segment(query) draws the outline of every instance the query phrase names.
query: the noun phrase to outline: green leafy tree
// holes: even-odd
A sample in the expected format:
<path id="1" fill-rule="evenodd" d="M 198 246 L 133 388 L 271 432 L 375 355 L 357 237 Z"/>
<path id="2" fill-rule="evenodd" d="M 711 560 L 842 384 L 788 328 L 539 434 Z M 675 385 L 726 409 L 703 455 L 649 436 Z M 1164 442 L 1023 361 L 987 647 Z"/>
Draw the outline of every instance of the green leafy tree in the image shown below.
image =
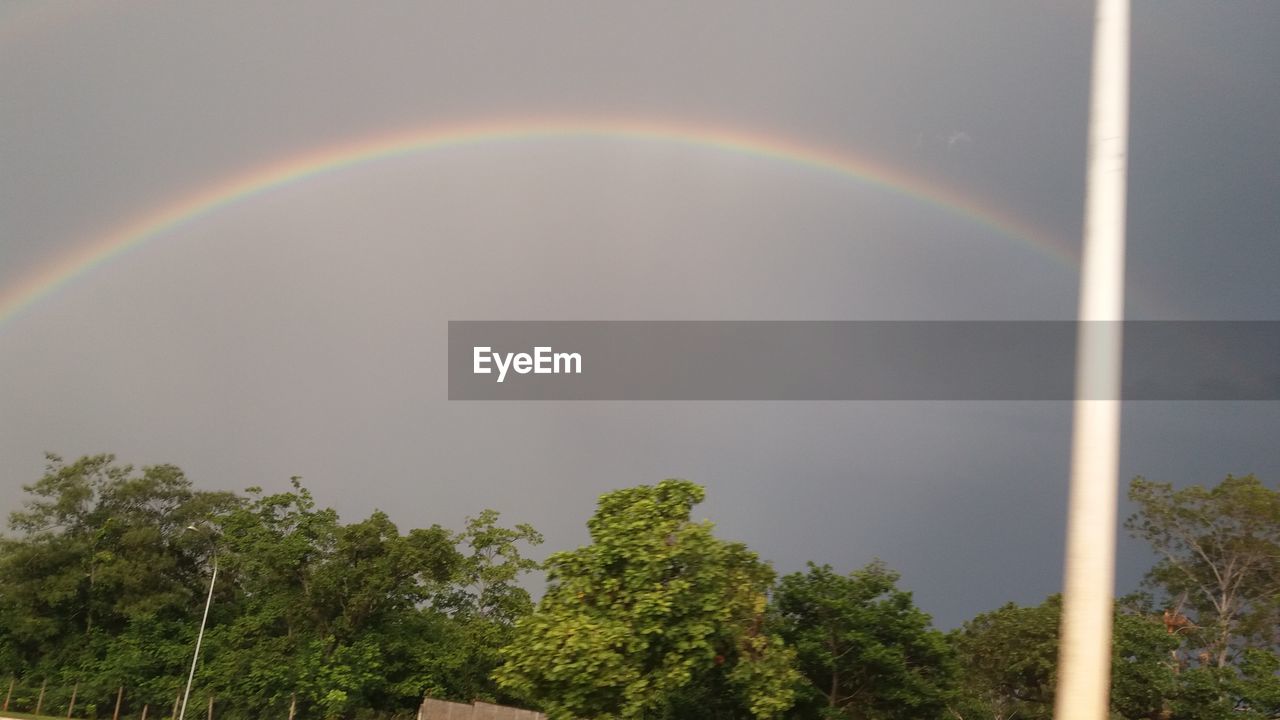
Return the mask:
<path id="1" fill-rule="evenodd" d="M 1223 667 L 1236 663 L 1246 648 L 1275 649 L 1280 643 L 1280 493 L 1265 486 L 1253 476 L 1235 477 L 1229 475 L 1215 487 L 1190 486 L 1176 491 L 1169 483 L 1156 483 L 1140 477 L 1130 482 L 1129 497 L 1139 508 L 1125 523 L 1131 534 L 1147 541 L 1161 558 L 1148 574 L 1149 582 L 1163 592 L 1173 617 L 1188 612 L 1192 623 L 1179 635 L 1185 642 L 1184 662 Z"/>
<path id="2" fill-rule="evenodd" d="M 1053 598 L 1037 607 L 1021 607 L 1010 603 L 994 611 L 981 614 L 966 623 L 951 635 L 962 670 L 962 686 L 965 691 L 959 703 L 961 717 L 1006 720 L 1016 717 L 1032 719 L 1050 717 L 1055 686 L 1060 603 Z"/>
<path id="3" fill-rule="evenodd" d="M 898 575 L 879 562 L 847 575 L 837 574 L 830 566 L 810 564 L 807 572 L 783 576 L 775 595 L 774 612 L 781 636 L 797 650 L 801 670 L 808 682 L 803 697 L 791 718 L 843 718 L 884 720 L 941 718 L 947 715 L 947 701 L 953 690 L 955 671 L 951 648 L 943 634 L 931 627 L 931 618 L 914 606 L 911 594 L 897 588 Z"/>
<path id="4" fill-rule="evenodd" d="M 108 703 L 120 685 L 169 695 L 176 683 L 194 635 L 200 571 L 205 550 L 191 547 L 183 530 L 189 525 L 226 512 L 239 502 L 233 494 L 197 491 L 179 469 L 167 464 L 135 469 L 117 463 L 112 455 L 95 455 L 69 463 L 50 453 L 43 478 L 24 488 L 28 496 L 23 508 L 10 516 L 10 528 L 17 533 L 0 543 L 0 600 L 7 648 L 3 656 L 15 674 L 47 678 L 67 687 L 79 682 L 78 701 L 83 707 Z"/>
<path id="5" fill-rule="evenodd" d="M 1056 682 L 1059 625 L 1061 620 L 1061 596 L 1054 595 L 1036 607 L 1020 607 L 1011 603 L 989 613 L 981 614 L 950 635 L 961 667 L 961 693 L 954 703 L 954 714 L 962 718 L 977 718 L 1045 720 L 1051 719 Z M 1117 605 L 1113 633 L 1111 707 L 1114 716 L 1134 720 L 1165 717 L 1170 699 L 1177 695 L 1176 678 L 1168 653 L 1177 644 L 1151 612 L 1135 600 Z"/>
<path id="6" fill-rule="evenodd" d="M 535 547 L 543 542 L 543 536 L 527 523 L 508 528 L 498 525 L 500 514 L 491 509 L 467 519 L 465 529 L 453 537 L 461 556 L 456 571 L 445 589 L 434 601 L 434 607 L 447 615 L 449 622 L 440 626 L 449 636 L 431 662 L 443 684 L 437 695 L 466 701 L 480 699 L 496 702 L 511 699 L 493 683 L 492 673 L 502 663 L 498 650 L 512 640 L 515 622 L 533 612 L 533 602 L 529 592 L 519 584 L 521 577 L 539 568 L 539 563 L 523 555 L 522 548 Z"/>
<path id="7" fill-rule="evenodd" d="M 1274 652 L 1256 648 L 1248 648 L 1243 652 L 1239 662 L 1240 674 L 1236 680 L 1233 695 L 1236 699 L 1233 709 L 1250 713 L 1250 718 L 1269 719 L 1280 717 L 1280 657 Z"/>
<path id="8" fill-rule="evenodd" d="M 743 545 L 715 538 L 709 522 L 691 522 L 691 509 L 705 497 L 702 488 L 684 480 L 666 480 L 655 486 L 642 486 L 605 494 L 588 524 L 592 544 L 573 551 L 553 554 L 546 563 L 549 587 L 535 613 L 517 622 L 514 640 L 501 652 L 506 663 L 494 674 L 501 687 L 545 709 L 552 718 L 565 718 L 780 717 L 792 704 L 798 676 L 792 666 L 793 652 L 762 630 L 768 591 L 774 572 Z M 734 703 L 720 702 L 727 695 Z"/>
<path id="9" fill-rule="evenodd" d="M 208 685 L 234 698 L 246 711 L 286 707 L 296 692 L 300 705 L 323 717 L 342 717 L 359 709 L 391 710 L 413 707 L 432 680 L 423 676 L 417 644 L 428 641 L 433 626 L 420 607 L 455 574 L 461 560 L 449 532 L 437 526 L 401 533 L 385 514 L 377 511 L 365 520 L 344 525 L 332 509 L 320 508 L 296 477 L 293 492 L 265 495 L 251 488 L 252 501 L 223 519 L 222 546 L 233 615 L 217 625 L 210 638 Z"/>
<path id="10" fill-rule="evenodd" d="M 1280 715 L 1280 661 L 1274 652 L 1258 648 L 1246 648 L 1240 655 L 1238 665 L 1223 667 L 1208 664 L 1189 667 L 1178 674 L 1176 690 L 1170 697 L 1170 720 L 1272 720 Z"/>
<path id="11" fill-rule="evenodd" d="M 534 607 L 529 592 L 517 583 L 521 576 L 539 568 L 539 563 L 522 555 L 519 546 L 534 547 L 543 543 L 543 536 L 529 524 L 519 524 L 512 528 L 498 526 L 499 514 L 496 510 L 485 510 L 476 517 L 467 519 L 466 529 L 455 538 L 463 555 L 454 581 L 455 595 L 445 603 L 459 614 L 487 619 L 504 624 L 509 624 L 531 612 Z"/>
<path id="12" fill-rule="evenodd" d="M 30 497 L 23 509 L 11 514 L 10 526 L 19 536 L 5 540 L 3 573 L 6 579 L 6 597 L 17 603 L 27 624 L 21 631 L 30 642 L 42 645 L 63 638 L 88 636 L 96 630 L 119 631 L 134 617 L 161 615 L 185 617 L 192 594 L 189 582 L 197 571 L 199 560 L 182 541 L 183 528 L 233 506 L 235 499 L 231 494 L 197 492 L 178 468 L 166 465 L 143 468 L 140 474 L 109 455 L 88 456 L 68 465 L 55 455 L 49 455 L 46 473 L 38 482 L 23 487 Z"/>
<path id="13" fill-rule="evenodd" d="M 27 488 L 27 503 L 11 517 L 15 535 L 0 542 L 0 669 L 50 686 L 46 706 L 66 706 L 72 686 L 77 688 L 77 713 L 113 706 L 117 687 L 126 687 L 125 712 L 138 712 L 142 703 L 168 708 L 184 683 L 214 560 L 220 567 L 192 699 L 217 696 L 219 717 L 232 720 L 284 713 L 295 699 L 300 716 L 323 718 L 382 717 L 415 709 L 424 693 L 460 700 L 500 696 L 490 676 L 515 619 L 531 611 L 531 598 L 517 581 L 536 564 L 520 556 L 519 546 L 541 542 L 531 526 L 500 527 L 497 512 L 485 511 L 457 535 L 438 526 L 401 532 L 384 512 L 345 525 L 334 510 L 320 506 L 296 477 L 291 491 L 269 494 L 250 487 L 247 496 L 197 491 L 178 468 L 164 464 L 135 470 L 103 454 L 67 463 L 51 455 L 45 476 Z M 27 708 L 28 689 L 19 681 L 15 697 Z"/>

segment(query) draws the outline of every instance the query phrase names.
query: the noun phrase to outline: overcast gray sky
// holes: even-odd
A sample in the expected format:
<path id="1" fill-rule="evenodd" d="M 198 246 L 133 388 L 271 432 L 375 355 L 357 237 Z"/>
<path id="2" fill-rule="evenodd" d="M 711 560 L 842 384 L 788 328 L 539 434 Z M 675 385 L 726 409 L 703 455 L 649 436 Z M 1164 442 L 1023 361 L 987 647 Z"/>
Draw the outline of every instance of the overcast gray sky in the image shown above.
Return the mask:
<path id="1" fill-rule="evenodd" d="M 599 492 L 678 475 L 707 485 L 710 499 L 699 512 L 788 572 L 810 559 L 848 570 L 883 557 L 944 627 L 1010 600 L 1032 603 L 1059 589 L 1069 434 L 1067 403 L 450 403 L 445 400 L 444 324 L 450 319 L 1070 319 L 1075 311 L 1075 267 L 952 210 L 792 163 L 657 141 L 568 138 L 448 148 L 328 173 L 222 208 L 98 267 L 0 325 L 0 511 L 16 508 L 22 485 L 40 477 L 45 449 L 71 456 L 107 450 L 134 464 L 178 463 L 202 486 L 284 488 L 295 473 L 350 520 L 382 507 L 403 525 L 452 524 L 488 506 L 544 531 L 548 550 L 578 545 Z M 0 6 L 0 295 L 111 231 L 187 195 L 269 163 L 393 131 L 550 116 L 585 121 L 607 117 L 730 129 L 867 159 L 948 189 L 1038 229 L 1072 257 L 1080 245 L 1091 2 L 890 2 L 872 3 L 182 3 L 9 2 Z M 1135 0 L 1128 314 L 1139 319 L 1280 319 L 1280 3 Z M 1125 407 L 1122 476 L 1207 484 L 1230 472 L 1280 479 L 1280 403 L 1131 403 Z M 1121 542 L 1120 590 L 1132 589 L 1148 559 L 1138 545 Z"/>

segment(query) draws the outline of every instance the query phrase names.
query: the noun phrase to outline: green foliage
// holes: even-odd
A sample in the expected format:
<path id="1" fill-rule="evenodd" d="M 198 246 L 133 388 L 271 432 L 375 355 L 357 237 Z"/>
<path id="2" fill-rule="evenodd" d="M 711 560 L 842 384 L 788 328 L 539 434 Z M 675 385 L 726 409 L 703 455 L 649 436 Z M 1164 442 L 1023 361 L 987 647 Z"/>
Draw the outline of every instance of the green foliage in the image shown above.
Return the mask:
<path id="1" fill-rule="evenodd" d="M 947 716 L 947 700 L 954 691 L 955 671 L 951 649 L 943 634 L 931 628 L 931 618 L 913 605 L 911 594 L 897 588 L 898 575 L 879 562 L 847 575 L 836 574 L 829 566 L 809 564 L 808 571 L 783 577 L 775 595 L 774 614 L 782 637 L 797 650 L 800 667 L 808 683 L 793 718 L 850 718 L 883 720 L 940 718 Z"/>
<path id="2" fill-rule="evenodd" d="M 1178 641 L 1166 631 L 1159 618 L 1141 598 L 1126 598 L 1117 603 L 1113 628 L 1111 704 L 1115 715 L 1133 719 L 1156 717 L 1168 709 L 1169 701 L 1178 691 L 1178 669 L 1170 659 Z"/>
<path id="3" fill-rule="evenodd" d="M 445 670 L 441 665 L 424 662 L 423 649 L 438 649 L 439 641 L 460 636 L 441 629 L 450 620 L 426 604 L 436 597 L 457 593 L 454 583 L 470 581 L 463 569 L 472 566 L 456 548 L 454 535 L 438 526 L 401 533 L 385 514 L 377 511 L 363 521 L 342 525 L 333 510 L 317 508 L 309 492 L 295 479 L 293 492 L 264 496 L 253 490 L 252 500 L 223 520 L 226 563 L 236 612 L 210 636 L 210 683 L 229 695 L 233 692 L 247 708 L 282 708 L 296 691 L 300 706 L 324 717 L 348 717 L 360 708 L 413 708 L 427 689 L 451 695 L 447 678 L 424 674 L 424 669 Z M 471 649 L 493 655 L 496 647 Z M 500 532 L 492 515 L 489 530 Z"/>
<path id="4" fill-rule="evenodd" d="M 0 566 L 5 582 L 5 599 L 10 605 L 15 623 L 10 627 L 18 655 L 26 661 L 58 638 L 88 636 L 97 631 L 117 633 L 136 617 L 180 618 L 193 597 L 191 582 L 201 558 L 181 541 L 182 528 L 234 506 L 236 498 L 226 493 L 196 492 L 180 470 L 171 466 L 147 467 L 138 476 L 130 466 L 116 466 L 111 455 L 88 456 L 69 465 L 49 454 L 46 474 L 37 483 L 23 487 L 31 497 L 24 510 L 13 513 L 9 524 L 24 536 L 4 541 Z"/>
<path id="5" fill-rule="evenodd" d="M 1192 486 L 1175 491 L 1170 484 L 1136 478 L 1130 483 L 1129 498 L 1138 505 L 1138 511 L 1127 520 L 1126 529 L 1149 543 L 1161 558 L 1148 574 L 1149 582 L 1164 593 L 1172 612 L 1189 612 L 1194 625 L 1178 637 L 1184 640 L 1184 662 L 1225 667 L 1238 661 L 1246 648 L 1275 649 L 1280 641 L 1280 528 L 1280 492 L 1267 487 L 1252 476 L 1238 477 L 1228 476 L 1214 488 Z"/>
<path id="6" fill-rule="evenodd" d="M 464 548 L 455 585 L 458 590 L 447 604 L 460 614 L 488 619 L 503 623 L 509 623 L 532 612 L 533 605 L 529 592 L 518 585 L 517 580 L 523 574 L 538 568 L 539 563 L 521 556 L 519 545 L 536 546 L 543 542 L 543 536 L 528 524 L 519 524 L 511 529 L 498 526 L 499 512 L 485 509 L 479 516 L 467 519 L 466 529 L 457 537 L 458 544 Z"/>
<path id="7" fill-rule="evenodd" d="M 533 547 L 543 543 L 542 535 L 528 524 L 519 524 L 512 528 L 498 526 L 499 512 L 485 509 L 479 516 L 467 519 L 465 530 L 453 537 L 462 554 L 453 581 L 434 601 L 435 607 L 449 616 L 447 650 L 436 662 L 448 687 L 436 696 L 487 700 L 495 703 L 510 698 L 496 687 L 491 676 L 502 661 L 497 650 L 512 641 L 514 622 L 532 612 L 533 602 L 529 592 L 518 583 L 521 576 L 538 568 L 540 564 L 522 555 L 520 546 Z"/>
<path id="8" fill-rule="evenodd" d="M 1051 718 L 1055 690 L 1061 598 L 1053 595 L 1037 607 L 1021 607 L 1011 604 L 976 617 L 950 636 L 962 666 L 962 693 L 956 703 L 957 714 L 963 717 L 1026 718 L 1034 720 Z M 1113 631 L 1111 705 L 1113 717 L 1130 719 L 1163 718 L 1170 720 L 1216 717 L 1226 696 L 1217 686 L 1217 679 L 1209 686 L 1205 677 L 1180 672 L 1170 653 L 1178 646 L 1177 638 L 1167 633 L 1158 616 L 1138 598 L 1129 598 L 1117 605 Z"/>
<path id="9" fill-rule="evenodd" d="M 78 682 L 77 709 L 89 715 L 113 706 L 116 688 L 128 687 L 125 708 L 135 713 L 144 703 L 167 710 L 184 684 L 213 563 L 219 570 L 192 703 L 216 696 L 219 718 L 256 718 L 286 711 L 295 697 L 302 717 L 344 718 L 374 712 L 412 711 L 425 693 L 461 700 L 498 696 L 489 677 L 511 621 L 530 610 L 531 601 L 517 581 L 534 564 L 518 555 L 517 543 L 541 541 L 532 527 L 501 528 L 496 511 L 486 511 L 458 535 L 436 526 L 402 532 L 381 512 L 345 525 L 333 510 L 320 507 L 296 477 L 291 491 L 269 495 L 251 487 L 246 496 L 195 491 L 179 469 L 161 465 L 136 471 L 103 454 L 68 464 L 52 455 L 44 478 L 27 488 L 29 501 L 10 521 L 18 536 L 3 540 L 0 553 L 0 670 L 50 683 L 49 703 L 67 703 L 70 688 Z M 442 599 L 470 598 L 465 609 Z"/>
<path id="10" fill-rule="evenodd" d="M 702 488 L 686 481 L 667 480 L 655 486 L 643 486 L 604 494 L 588 525 L 593 543 L 578 550 L 554 554 L 547 562 L 549 587 L 536 612 L 517 623 L 514 641 L 501 652 L 507 662 L 495 673 L 500 686 L 544 708 L 552 718 L 758 717 L 779 717 L 791 706 L 796 675 L 791 666 L 792 654 L 778 639 L 762 633 L 766 596 L 774 572 L 741 544 L 715 539 L 710 522 L 691 522 L 691 509 L 704 498 Z M 709 688 L 721 695 L 707 703 Z M 727 694 L 734 702 L 721 702 Z"/>
<path id="11" fill-rule="evenodd" d="M 1240 665 L 1233 667 L 1219 667 L 1209 664 L 1193 667 L 1180 673 L 1175 691 L 1170 697 L 1171 720 L 1217 720 L 1223 718 L 1234 720 L 1270 720 L 1280 715 L 1280 657 L 1270 651 L 1250 647 L 1242 653 Z"/>
<path id="12" fill-rule="evenodd" d="M 212 694 L 222 720 L 283 716 L 295 700 L 299 718 L 370 720 L 410 715 L 423 695 L 468 702 L 474 699 L 538 706 L 558 720 L 636 718 L 668 720 L 986 718 L 1047 719 L 1051 716 L 1061 604 L 1056 596 L 1033 608 L 1010 605 L 978 616 L 947 637 L 935 631 L 890 570 L 878 562 L 845 576 L 815 564 L 774 584 L 774 571 L 743 545 L 715 538 L 711 524 L 690 519 L 704 491 L 679 479 L 605 494 L 589 524 L 591 544 L 547 560 L 548 588 L 536 609 L 522 578 L 539 565 L 523 555 L 543 539 L 530 525 L 501 526 L 498 512 L 485 509 L 455 533 L 437 525 L 402 531 L 381 511 L 347 524 L 316 500 L 296 477 L 286 493 L 198 491 L 179 469 L 168 464 L 134 469 L 102 454 L 68 462 L 50 454 L 44 476 L 26 488 L 26 503 L 9 518 L 14 534 L 0 540 L 0 669 L 16 677 L 11 707 L 32 710 L 44 682 L 46 712 L 64 713 L 75 687 L 77 716 L 109 716 L 119 687 L 125 687 L 124 715 L 135 717 L 145 702 L 155 717 L 166 715 L 184 684 L 213 566 L 219 570 L 191 703 L 200 709 Z M 1112 717 L 1133 720 L 1270 720 L 1280 716 L 1280 494 L 1250 476 L 1182 490 L 1137 478 L 1129 491 L 1138 508 L 1127 527 L 1154 547 L 1161 557 L 1148 578 L 1162 604 L 1140 595 L 1118 602 L 1113 634 Z"/>
<path id="13" fill-rule="evenodd" d="M 69 464 L 50 454 L 44 477 L 23 489 L 30 495 L 24 509 L 12 514 L 9 525 L 22 534 L 4 540 L 0 550 L 0 593 L 4 669 L 15 675 L 52 679 L 68 689 L 79 679 L 78 704 L 83 707 L 111 703 L 117 686 L 126 685 L 171 696 L 195 634 L 190 612 L 200 596 L 199 576 L 204 550 L 191 547 L 182 529 L 234 508 L 239 501 L 231 494 L 196 491 L 178 468 L 165 465 L 143 468 L 140 473 L 115 463 L 111 455 L 88 456 Z"/>
<path id="14" fill-rule="evenodd" d="M 1238 667 L 1241 674 L 1234 679 L 1231 695 L 1236 700 L 1234 709 L 1248 712 L 1249 720 L 1280 717 L 1280 656 L 1273 652 L 1256 648 L 1248 648 L 1243 653 Z"/>
<path id="15" fill-rule="evenodd" d="M 1055 597 L 1036 607 L 1020 607 L 1011 603 L 991 612 L 980 614 L 951 635 L 962 670 L 963 697 L 958 701 L 966 711 L 961 716 L 1003 718 L 1024 717 L 1029 719 L 1050 717 L 1055 684 L 1060 610 L 1060 601 Z"/>

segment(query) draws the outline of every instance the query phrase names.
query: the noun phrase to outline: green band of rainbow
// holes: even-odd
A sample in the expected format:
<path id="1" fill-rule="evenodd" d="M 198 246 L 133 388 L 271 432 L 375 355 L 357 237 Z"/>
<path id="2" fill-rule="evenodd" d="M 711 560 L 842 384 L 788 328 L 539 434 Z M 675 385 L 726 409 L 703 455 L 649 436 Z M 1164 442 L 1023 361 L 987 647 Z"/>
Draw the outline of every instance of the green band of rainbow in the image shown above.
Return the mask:
<path id="1" fill-rule="evenodd" d="M 88 240 L 0 292 L 0 325 L 75 280 L 128 251 L 216 211 L 286 185 L 358 165 L 445 148 L 496 143 L 582 138 L 659 142 L 784 162 L 838 175 L 900 195 L 912 197 L 955 213 L 1072 267 L 1077 263 L 1065 245 L 1018 219 L 946 187 L 900 171 L 881 162 L 732 129 L 657 122 L 603 120 L 585 121 L 527 121 L 474 123 L 385 134 L 336 146 L 330 146 L 255 168 L 170 202 L 100 237 Z"/>

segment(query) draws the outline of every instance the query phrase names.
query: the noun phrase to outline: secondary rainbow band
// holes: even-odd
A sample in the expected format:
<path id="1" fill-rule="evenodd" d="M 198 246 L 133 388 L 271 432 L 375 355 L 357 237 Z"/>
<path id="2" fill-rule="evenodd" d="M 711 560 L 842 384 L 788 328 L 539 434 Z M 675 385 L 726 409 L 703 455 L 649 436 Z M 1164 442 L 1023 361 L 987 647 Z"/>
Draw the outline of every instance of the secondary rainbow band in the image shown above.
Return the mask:
<path id="1" fill-rule="evenodd" d="M 218 210 L 285 185 L 357 165 L 444 148 L 493 143 L 582 138 L 669 143 L 784 162 L 851 178 L 861 183 L 939 206 L 1031 247 L 1072 267 L 1077 263 L 1071 253 L 1047 235 L 1013 217 L 948 188 L 902 172 L 884 164 L 849 155 L 731 129 L 633 121 L 578 121 L 481 122 L 388 134 L 324 148 L 261 166 L 173 201 L 97 239 L 89 240 L 0 292 L 0 324 L 87 273 L 130 250 Z"/>

